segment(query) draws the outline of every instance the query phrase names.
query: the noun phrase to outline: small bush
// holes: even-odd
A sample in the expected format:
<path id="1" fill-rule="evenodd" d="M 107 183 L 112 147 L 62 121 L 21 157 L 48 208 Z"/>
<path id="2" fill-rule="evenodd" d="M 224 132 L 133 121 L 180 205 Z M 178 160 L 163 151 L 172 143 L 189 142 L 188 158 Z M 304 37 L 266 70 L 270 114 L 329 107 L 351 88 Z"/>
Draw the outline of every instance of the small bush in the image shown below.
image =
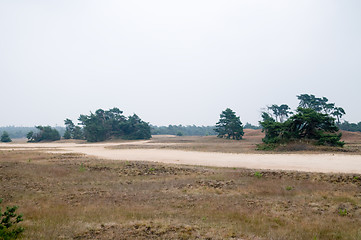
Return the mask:
<path id="1" fill-rule="evenodd" d="M 259 172 L 255 172 L 254 175 L 255 177 L 260 178 L 264 175 L 263 174 Z"/>
<path id="2" fill-rule="evenodd" d="M 1 142 L 12 142 L 12 141 L 9 135 L 5 130 L 1 136 L 1 140 L 0 138 Z"/>
<path id="3" fill-rule="evenodd" d="M 325 145 L 330 146 L 343 147 L 345 143 L 342 141 L 340 141 L 342 135 L 341 133 L 337 135 L 333 134 L 321 134 L 321 136 L 317 143 L 319 145 Z"/>
<path id="4" fill-rule="evenodd" d="M 347 209 L 339 209 L 339 212 L 338 212 L 340 216 L 347 216 L 348 214 Z"/>
<path id="5" fill-rule="evenodd" d="M 257 146 L 256 150 L 263 151 L 271 151 L 276 149 L 278 145 L 279 144 L 257 144 Z"/>
<path id="6" fill-rule="evenodd" d="M 19 235 L 25 230 L 21 227 L 15 226 L 22 221 L 23 221 L 22 216 L 22 214 L 18 215 L 15 213 L 18 208 L 17 206 L 10 207 L 8 205 L 3 213 L 1 207 L 0 210 L 0 239 L 3 240 L 9 240 L 16 239 L 20 236 Z M 0 199 L 0 204 L 2 201 L 2 199 Z"/>
<path id="7" fill-rule="evenodd" d="M 86 169 L 83 163 L 82 162 L 79 168 L 79 172 L 84 172 Z"/>

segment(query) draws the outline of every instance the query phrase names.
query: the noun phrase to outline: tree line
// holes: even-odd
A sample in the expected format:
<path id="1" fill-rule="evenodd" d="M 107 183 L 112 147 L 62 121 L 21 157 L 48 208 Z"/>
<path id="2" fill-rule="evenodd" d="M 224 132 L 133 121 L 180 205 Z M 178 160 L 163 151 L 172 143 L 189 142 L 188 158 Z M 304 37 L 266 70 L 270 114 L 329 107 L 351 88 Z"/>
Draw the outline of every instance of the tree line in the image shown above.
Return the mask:
<path id="1" fill-rule="evenodd" d="M 299 103 L 297 109 L 293 112 L 287 104 L 278 105 L 274 104 L 267 107 L 267 111 L 262 112 L 262 121 L 259 122 L 266 137 L 262 139 L 265 144 L 274 144 L 287 143 L 298 140 L 305 140 L 320 145 L 343 146 L 344 142 L 340 141 L 342 134 L 338 133 L 339 129 L 336 123 L 340 123 L 340 120 L 345 113 L 344 109 L 335 105 L 334 103 L 329 103 L 327 97 L 318 98 L 313 95 L 303 94 L 297 96 Z M 228 108 L 222 112 L 214 130 L 218 133 L 218 137 L 223 138 L 241 140 L 244 134 L 243 125 L 239 117 L 230 109 Z"/>
<path id="2" fill-rule="evenodd" d="M 217 132 L 213 129 L 215 129 L 215 126 L 206 126 L 186 125 L 188 126 L 179 125 L 157 126 L 151 125 L 151 134 L 154 135 L 167 135 L 188 136 L 206 136 L 217 135 Z M 253 125 L 247 122 L 244 126 L 243 128 L 246 129 L 262 129 L 260 128 L 262 127 Z"/>
<path id="3" fill-rule="evenodd" d="M 29 130 L 26 134 L 29 142 L 50 141 L 58 140 L 62 137 L 66 139 L 82 139 L 92 142 L 97 142 L 115 138 L 128 139 L 150 139 L 151 135 L 168 134 L 182 136 L 200 136 L 213 135 L 217 134 L 218 137 L 239 140 L 243 137 L 245 128 L 258 129 L 262 128 L 265 133 L 264 143 L 268 144 L 279 143 L 283 143 L 299 139 L 304 139 L 313 140 L 318 144 L 342 146 L 341 135 L 335 133 L 340 129 L 351 131 L 361 131 L 361 122 L 357 124 L 344 121 L 342 124 L 340 120 L 345 113 L 344 109 L 335 105 L 334 103 L 329 103 L 326 97 L 319 98 L 313 95 L 305 94 L 297 95 L 299 101 L 299 105 L 296 110 L 292 111 L 290 107 L 286 104 L 279 105 L 275 104 L 267 106 L 266 111 L 262 112 L 262 121 L 259 122 L 260 126 L 255 126 L 248 123 L 244 126 L 237 115 L 229 108 L 221 112 L 219 121 L 213 126 L 197 126 L 193 125 L 185 126 L 179 125 L 159 126 L 153 126 L 139 118 L 136 114 L 126 117 L 124 116 L 122 111 L 117 108 L 113 108 L 108 110 L 99 109 L 88 115 L 81 114 L 78 119 L 79 123 L 75 125 L 72 120 L 68 118 L 64 120 L 65 127 L 35 126 L 34 128 L 20 127 L 6 127 L 0 128 L 2 130 L 1 141 L 6 142 L 11 141 L 11 137 L 24 137 L 24 131 Z M 9 132 L 3 129 L 10 130 Z"/>
<path id="4" fill-rule="evenodd" d="M 202 136 L 215 135 L 214 126 L 200 126 L 190 125 L 186 126 L 180 125 L 158 126 L 151 125 L 151 134 L 154 135 L 167 135 L 188 136 Z"/>
<path id="5" fill-rule="evenodd" d="M 7 132 L 11 138 L 26 138 L 27 133 L 31 131 L 35 132 L 37 130 L 36 126 L 32 127 L 25 127 L 11 126 L 8 126 L 4 127 L 0 127 L 0 134 L 4 133 L 2 132 Z M 52 128 L 56 129 L 59 133 L 61 135 L 63 135 L 65 131 L 65 127 L 57 126 Z"/>
<path id="6" fill-rule="evenodd" d="M 90 112 L 89 116 L 82 113 L 78 119 L 79 124 L 75 125 L 72 120 L 68 118 L 64 120 L 65 128 L 63 136 L 64 139 L 79 139 L 86 140 L 89 142 L 96 142 L 103 141 L 115 138 L 129 139 L 147 139 L 151 138 L 150 125 L 139 118 L 136 114 L 126 117 L 122 114 L 123 112 L 117 108 L 113 108 L 108 110 L 99 109 L 95 111 L 95 113 Z M 29 131 L 26 136 L 29 142 L 52 141 L 58 140 L 61 138 L 59 133 L 56 129 L 49 126 L 36 126 L 36 131 Z"/>
<path id="7" fill-rule="evenodd" d="M 166 135 L 189 136 L 203 136 L 214 135 L 218 134 L 214 131 L 215 126 L 206 126 L 186 125 L 188 126 L 180 125 L 176 125 L 160 126 L 150 125 L 151 129 L 151 135 Z M 78 125 L 73 123 L 73 121 L 69 119 L 64 120 L 65 127 L 58 126 L 54 127 L 64 139 L 84 139 L 82 127 Z M 6 127 L 0 127 L 0 135 L 5 134 L 4 139 L 6 139 L 6 135 L 8 135 L 10 139 L 15 139 L 26 138 L 29 132 L 37 133 L 39 128 L 35 127 L 23 127 L 10 126 Z M 260 126 L 253 125 L 249 123 L 244 124 L 244 129 L 261 129 Z M 50 127 L 49 125 L 45 127 Z"/>
<path id="8" fill-rule="evenodd" d="M 350 123 L 347 121 L 345 121 L 343 122 L 339 124 L 338 123 L 338 127 L 342 130 L 354 132 L 358 132 L 357 131 L 361 132 L 361 122 L 355 123 Z"/>

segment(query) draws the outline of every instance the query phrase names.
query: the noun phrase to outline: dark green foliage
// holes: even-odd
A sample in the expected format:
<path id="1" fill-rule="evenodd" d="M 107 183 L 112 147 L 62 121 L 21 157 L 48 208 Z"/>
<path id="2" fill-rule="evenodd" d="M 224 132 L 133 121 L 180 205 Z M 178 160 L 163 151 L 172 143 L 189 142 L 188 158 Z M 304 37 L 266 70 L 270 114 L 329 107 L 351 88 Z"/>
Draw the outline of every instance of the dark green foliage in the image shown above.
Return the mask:
<path id="1" fill-rule="evenodd" d="M 329 112 L 329 108 L 333 108 L 334 104 L 327 104 L 328 100 L 326 97 L 320 98 L 318 98 L 311 94 L 312 95 L 306 94 L 302 94 L 297 96 L 297 97 L 300 101 L 299 103 L 299 107 L 304 108 L 309 108 L 314 110 L 317 112 L 319 112 L 323 110 L 327 112 L 328 110 Z"/>
<path id="2" fill-rule="evenodd" d="M 340 141 L 342 134 L 340 133 L 336 135 L 336 134 L 321 133 L 321 135 L 317 142 L 318 145 L 323 145 L 334 146 L 343 147 L 345 143 L 342 141 Z"/>
<path id="3" fill-rule="evenodd" d="M 133 139 L 147 139 L 151 138 L 150 128 L 149 124 L 143 121 L 135 114 L 127 118 L 122 115 L 123 112 L 116 108 L 105 111 L 102 109 L 98 109 L 94 114 L 90 112 L 90 115 L 80 115 L 79 120 L 81 125 L 83 125 L 83 131 L 85 139 L 90 142 L 95 142 L 104 141 L 108 139 L 114 138 Z"/>
<path id="4" fill-rule="evenodd" d="M 335 107 L 332 112 L 331 114 L 337 118 L 338 125 L 339 123 L 340 125 L 340 118 L 345 114 L 345 110 L 343 108 L 339 107 Z"/>
<path id="5" fill-rule="evenodd" d="M 263 130 L 265 133 L 265 137 L 262 139 L 264 143 L 270 144 L 275 143 L 277 143 L 281 141 L 282 135 L 284 131 L 284 124 L 275 121 L 269 114 L 264 112 L 262 115 L 263 121 L 260 122 L 261 127 L 262 125 Z"/>
<path id="6" fill-rule="evenodd" d="M 41 141 L 45 140 L 52 141 L 60 140 L 60 136 L 59 132 L 55 129 L 50 127 L 51 126 L 36 126 L 36 128 L 40 131 L 35 138 L 36 141 Z"/>
<path id="7" fill-rule="evenodd" d="M 319 113 L 312 109 L 298 108 L 297 110 L 297 114 L 293 115 L 285 124 L 286 129 L 285 130 L 289 132 L 287 138 L 294 138 L 299 139 L 303 138 L 310 139 L 316 139 L 316 140 L 320 139 L 321 135 L 326 132 L 330 133 L 334 133 L 339 130 L 335 123 L 334 118 L 333 118 L 327 114 Z"/>
<path id="8" fill-rule="evenodd" d="M 66 130 L 63 136 L 64 139 L 71 139 L 72 138 L 71 135 L 70 131 Z"/>
<path id="9" fill-rule="evenodd" d="M 335 123 L 335 119 L 331 117 L 332 111 L 326 110 L 335 104 L 327 104 L 327 98 L 316 98 L 312 95 L 303 94 L 297 97 L 300 99 L 300 107 L 298 107 L 295 114 L 291 116 L 288 120 L 282 123 L 278 122 L 267 113 L 262 114 L 263 121 L 259 122 L 265 133 L 265 138 L 263 138 L 263 142 L 267 144 L 286 143 L 296 140 L 311 140 L 316 141 L 316 144 L 342 147 L 344 143 L 340 141 L 342 134 L 334 134 L 339 130 Z"/>
<path id="10" fill-rule="evenodd" d="M 3 213 L 1 207 L 0 210 L 0 240 L 8 240 L 17 239 L 19 236 L 24 230 L 22 227 L 15 226 L 22 221 L 23 221 L 21 213 L 20 215 L 16 215 L 16 211 L 18 208 L 17 206 L 9 207 L 7 206 L 5 211 Z M 2 199 L 0 199 L 0 203 L 2 203 Z"/>
<path id="11" fill-rule="evenodd" d="M 64 121 L 66 128 L 65 132 L 63 137 L 66 139 L 82 139 L 84 138 L 82 129 L 78 126 L 74 126 L 76 125 L 69 119 L 64 120 Z"/>
<path id="12" fill-rule="evenodd" d="M 53 141 L 60 140 L 60 135 L 58 131 L 54 128 L 49 127 L 51 126 L 36 126 L 37 132 L 30 131 L 27 135 L 28 141 L 31 142 L 49 141 Z"/>
<path id="13" fill-rule="evenodd" d="M 235 113 L 229 108 L 225 109 L 220 115 L 220 119 L 217 123 L 215 128 L 214 131 L 218 133 L 218 137 L 230 139 L 231 138 L 236 140 L 240 140 L 244 134 L 243 129 L 242 122 L 240 121 L 240 117 L 237 117 Z"/>
<path id="14" fill-rule="evenodd" d="M 176 136 L 183 136 L 183 133 L 181 132 L 177 132 Z"/>
<path id="15" fill-rule="evenodd" d="M 72 132 L 75 127 L 74 123 L 71 121 L 73 120 L 68 119 L 64 120 L 64 121 L 66 128 L 66 130 L 63 136 L 65 140 L 66 139 L 71 139 L 72 137 Z"/>
<path id="16" fill-rule="evenodd" d="M 29 131 L 31 132 L 28 132 L 26 136 L 29 142 L 31 142 L 33 139 L 34 132 L 33 131 Z"/>
<path id="17" fill-rule="evenodd" d="M 105 111 L 102 109 L 98 109 L 94 114 L 90 112 L 90 115 L 80 115 L 79 119 L 80 123 L 83 127 L 85 139 L 90 142 L 95 142 L 104 141 L 111 138 L 113 136 L 119 137 L 124 135 L 122 128 L 126 120 L 121 111 L 118 108 L 114 108 L 107 111 Z"/>
<path id="18" fill-rule="evenodd" d="M 354 132 L 358 132 L 357 131 L 361 132 L 361 122 L 357 123 L 358 124 L 354 123 L 350 123 L 346 121 L 342 122 L 344 123 L 338 124 L 338 127 L 342 130 Z"/>
<path id="19" fill-rule="evenodd" d="M 276 149 L 278 145 L 276 144 L 271 143 L 267 144 L 258 144 L 256 149 L 262 151 L 271 151 Z"/>
<path id="20" fill-rule="evenodd" d="M 149 124 L 143 121 L 135 114 L 133 116 L 129 116 L 127 120 L 123 126 L 124 137 L 122 138 L 131 139 L 150 139 L 151 137 L 150 127 Z"/>
<path id="21" fill-rule="evenodd" d="M 82 128 L 78 126 L 75 126 L 74 131 L 73 129 L 72 135 L 73 139 L 84 139 L 84 136 Z"/>
<path id="22" fill-rule="evenodd" d="M 5 130 L 1 136 L 1 142 L 12 142 L 12 141 L 9 135 Z"/>
<path id="23" fill-rule="evenodd" d="M 272 111 L 274 116 L 275 116 L 275 120 L 280 122 L 284 122 L 287 117 L 288 119 L 289 114 L 293 114 L 292 113 L 289 106 L 285 104 L 283 104 L 279 106 L 275 104 L 274 104 L 270 107 L 267 108 Z"/>
<path id="24" fill-rule="evenodd" d="M 178 133 L 182 133 L 184 137 L 185 136 L 201 136 L 216 135 L 215 131 L 214 130 L 214 126 L 200 126 L 190 125 L 186 126 L 180 125 L 171 125 L 167 126 L 151 126 L 151 131 L 152 135 L 177 135 Z"/>
<path id="25" fill-rule="evenodd" d="M 302 94 L 296 97 L 300 100 L 299 107 L 304 108 L 309 108 L 314 110 L 317 112 L 322 112 L 322 113 L 334 116 L 337 118 L 337 122 L 340 123 L 340 118 L 342 118 L 342 116 L 346 114 L 344 109 L 340 107 L 336 107 L 334 103 L 328 103 L 328 99 L 326 97 L 318 98 L 313 95 L 306 94 Z"/>

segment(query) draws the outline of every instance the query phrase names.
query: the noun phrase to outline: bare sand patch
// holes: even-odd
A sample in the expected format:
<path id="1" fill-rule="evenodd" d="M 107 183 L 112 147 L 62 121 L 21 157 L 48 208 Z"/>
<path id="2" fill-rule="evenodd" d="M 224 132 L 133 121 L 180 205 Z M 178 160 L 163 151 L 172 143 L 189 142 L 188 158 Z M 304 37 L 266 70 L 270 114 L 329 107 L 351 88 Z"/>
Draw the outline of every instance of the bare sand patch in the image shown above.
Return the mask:
<path id="1" fill-rule="evenodd" d="M 310 172 L 339 173 L 361 173 L 361 155 L 337 154 L 328 153 L 326 154 L 268 154 L 246 153 L 236 153 L 204 152 L 177 150 L 163 149 L 112 149 L 111 147 L 122 145 L 137 145 L 141 146 L 150 145 L 159 145 L 156 143 L 152 143 L 148 141 L 131 141 L 127 142 L 86 143 L 61 143 L 57 142 L 53 143 L 21 143 L 0 144 L 0 150 L 39 150 L 56 153 L 74 152 L 94 156 L 102 159 L 132 161 L 145 161 L 165 163 L 191 165 L 239 168 L 281 170 L 304 171 Z"/>
<path id="2" fill-rule="evenodd" d="M 263 169 L 280 170 L 289 170 L 315 172 L 320 172 L 361 173 L 361 156 L 357 155 L 335 154 L 235 154 L 225 153 L 203 152 L 197 152 L 174 150 L 152 149 L 107 149 L 103 147 L 78 147 L 74 148 L 63 149 L 66 151 L 81 153 L 94 156 L 101 158 L 115 160 L 138 161 L 148 161 L 166 163 L 192 165 L 241 168 Z"/>

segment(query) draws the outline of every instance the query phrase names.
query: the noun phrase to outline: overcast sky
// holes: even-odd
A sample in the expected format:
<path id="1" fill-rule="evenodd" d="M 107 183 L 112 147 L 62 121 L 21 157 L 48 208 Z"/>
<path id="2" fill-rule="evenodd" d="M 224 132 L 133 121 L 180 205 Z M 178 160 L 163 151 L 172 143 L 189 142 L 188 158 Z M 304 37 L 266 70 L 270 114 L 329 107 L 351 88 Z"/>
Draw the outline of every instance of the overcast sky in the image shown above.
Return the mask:
<path id="1" fill-rule="evenodd" d="M 0 111 L 0 126 L 63 125 L 65 118 L 77 119 L 80 114 L 86 114 L 99 108 L 108 109 L 117 106 L 125 115 L 138 114 L 143 120 L 155 125 L 182 124 L 213 125 L 218 121 L 220 112 L 229 106 L 243 121 L 258 124 L 261 111 L 266 105 L 286 103 L 294 109 L 298 103 L 296 95 L 305 93 L 328 97 L 329 101 L 344 108 L 347 114 L 344 119 L 353 122 L 361 122 L 361 0 L 305 0 L 299 1 L 257 0 L 241 1 L 184 0 L 180 1 L 164 0 L 107 1 L 73 0 L 52 1 L 18 0 L 0 0 Z"/>

